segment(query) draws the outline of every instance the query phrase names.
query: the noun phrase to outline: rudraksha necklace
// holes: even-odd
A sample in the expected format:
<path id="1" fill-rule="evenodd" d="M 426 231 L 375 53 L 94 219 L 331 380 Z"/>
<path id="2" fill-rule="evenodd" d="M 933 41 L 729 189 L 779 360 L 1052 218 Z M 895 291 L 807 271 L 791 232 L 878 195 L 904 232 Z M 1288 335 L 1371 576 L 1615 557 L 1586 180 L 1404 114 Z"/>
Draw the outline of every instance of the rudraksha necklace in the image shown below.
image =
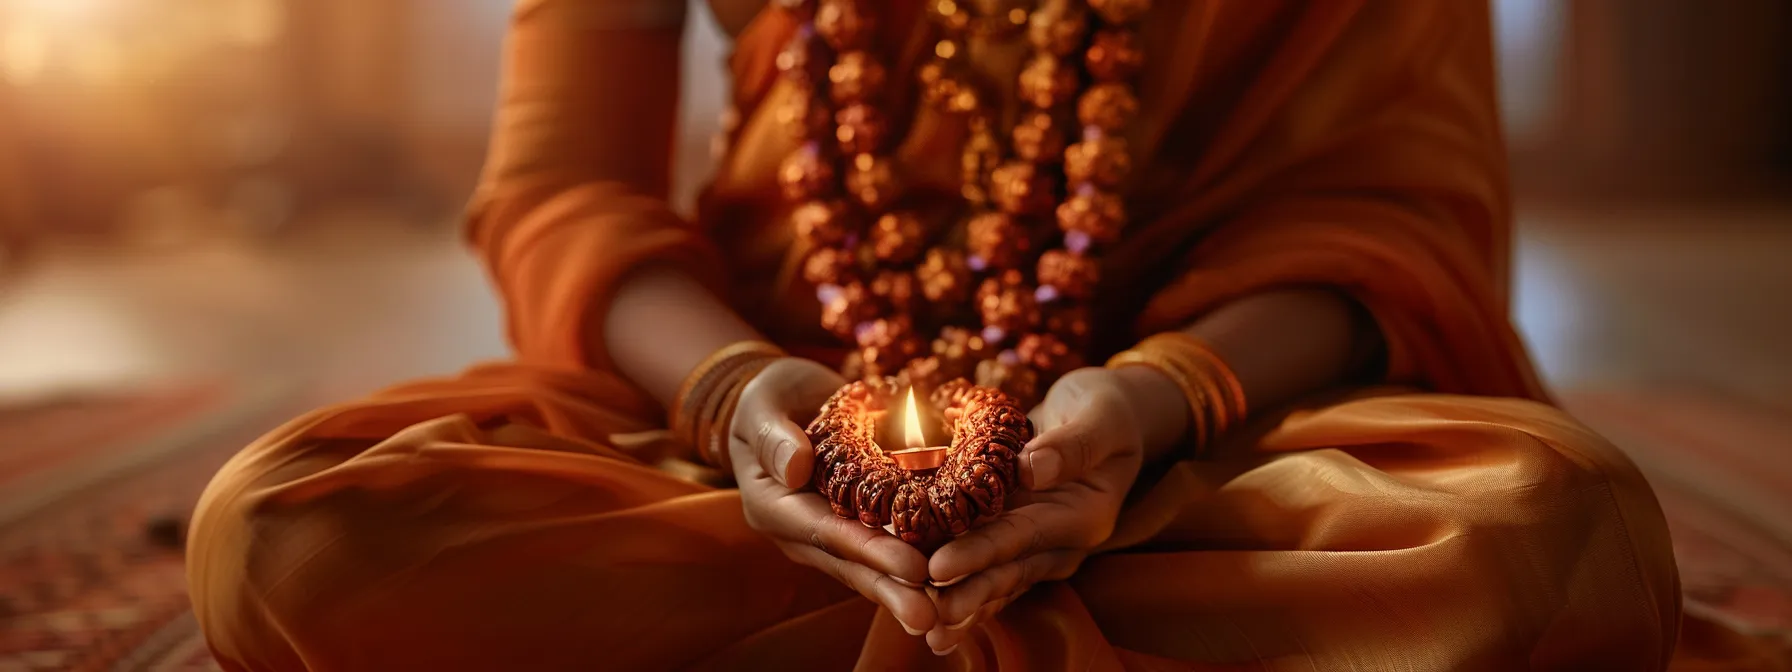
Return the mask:
<path id="1" fill-rule="evenodd" d="M 803 144 L 780 164 L 777 182 L 793 205 L 790 220 L 807 251 L 802 277 L 816 286 L 824 328 L 857 346 L 841 369 L 854 382 L 839 395 L 811 430 L 817 444 L 871 442 L 866 429 L 846 427 L 840 418 L 872 408 L 854 398 L 884 398 L 886 388 L 918 388 L 944 411 L 955 393 L 1019 418 L 1060 375 L 1083 364 L 1090 335 L 1088 303 L 1099 280 L 1098 250 L 1118 239 L 1127 219 L 1118 190 L 1132 167 L 1124 132 L 1139 110 L 1130 82 L 1144 64 L 1140 38 L 1131 27 L 1148 10 L 1151 0 L 926 0 L 929 16 L 942 34 L 917 74 L 922 100 L 943 114 L 961 119 L 969 133 L 961 154 L 963 215 L 948 226 L 903 207 L 900 168 L 890 156 L 891 122 L 881 105 L 890 73 L 874 52 L 879 0 L 779 0 L 803 22 L 776 62 L 797 91 L 776 114 Z M 989 459 L 959 459 L 960 432 L 1006 441 L 1032 432 L 955 425 L 952 453 L 932 480 L 937 497 L 900 496 L 877 451 L 834 448 L 818 456 L 816 482 L 841 514 L 870 523 L 892 516 L 899 535 L 915 543 L 932 542 L 1002 508 L 984 489 L 966 505 L 957 493 L 974 481 L 1006 493 L 1014 488 L 1012 459 L 1026 439 L 1003 450 L 970 450 Z M 1024 108 L 1003 142 L 991 90 L 966 64 L 968 38 L 1004 39 L 1024 32 L 1032 50 L 1013 87 Z M 924 516 L 900 507 L 925 498 L 933 513 Z M 964 377 L 997 394 L 964 392 L 978 387 L 952 382 Z M 980 463 L 1002 478 L 989 479 Z"/>

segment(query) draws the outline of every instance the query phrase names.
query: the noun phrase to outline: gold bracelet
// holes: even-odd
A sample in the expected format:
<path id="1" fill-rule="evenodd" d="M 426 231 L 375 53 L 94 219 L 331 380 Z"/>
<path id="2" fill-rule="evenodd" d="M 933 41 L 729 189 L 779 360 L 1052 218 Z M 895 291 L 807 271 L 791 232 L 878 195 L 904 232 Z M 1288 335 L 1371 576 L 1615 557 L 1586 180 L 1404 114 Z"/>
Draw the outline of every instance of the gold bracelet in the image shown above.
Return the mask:
<path id="1" fill-rule="evenodd" d="M 1197 457 L 1201 456 L 1215 439 L 1244 420 L 1247 408 L 1243 387 L 1236 375 L 1209 345 L 1197 338 L 1178 332 L 1168 332 L 1146 338 L 1131 349 L 1115 355 L 1106 365 L 1110 368 L 1139 365 L 1152 367 L 1165 374 L 1182 390 L 1189 404 L 1193 426 L 1191 432 Z"/>
<path id="2" fill-rule="evenodd" d="M 1158 371 L 1170 379 L 1181 391 L 1190 409 L 1189 419 L 1192 424 L 1188 434 L 1194 438 L 1197 447 L 1204 446 L 1207 442 L 1208 423 L 1205 410 L 1207 403 L 1207 396 L 1191 379 L 1184 367 L 1178 366 L 1157 352 L 1134 348 L 1117 354 L 1106 363 L 1107 368 L 1121 368 L 1127 366 L 1144 366 Z"/>
<path id="3" fill-rule="evenodd" d="M 773 362 L 776 358 L 763 358 L 750 363 L 736 376 L 718 405 L 716 414 L 708 430 L 700 435 L 706 440 L 703 452 L 704 457 L 713 467 L 724 468 L 730 464 L 728 449 L 731 433 L 733 416 L 741 394 L 751 381 Z"/>
<path id="4" fill-rule="evenodd" d="M 716 420 L 733 389 L 744 384 L 743 373 L 757 374 L 770 361 L 785 356 L 784 351 L 775 345 L 764 341 L 742 341 L 719 349 L 709 356 L 688 374 L 671 406 L 670 428 L 675 436 L 697 450 L 700 457 L 716 466 L 721 464 L 708 448 Z"/>

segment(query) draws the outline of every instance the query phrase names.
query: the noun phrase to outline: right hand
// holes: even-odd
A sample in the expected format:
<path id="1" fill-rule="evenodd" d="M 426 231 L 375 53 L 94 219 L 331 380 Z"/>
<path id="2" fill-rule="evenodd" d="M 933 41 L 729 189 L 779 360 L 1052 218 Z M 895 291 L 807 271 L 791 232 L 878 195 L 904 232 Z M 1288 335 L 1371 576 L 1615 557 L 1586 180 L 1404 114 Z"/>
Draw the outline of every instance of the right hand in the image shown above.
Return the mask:
<path id="1" fill-rule="evenodd" d="M 922 635 L 934 627 L 937 617 L 933 603 L 920 587 L 928 578 L 928 560 L 918 550 L 885 531 L 834 515 L 822 495 L 807 487 L 813 470 L 814 449 L 798 421 L 810 420 L 830 396 L 847 382 L 836 372 L 814 361 L 792 357 L 775 361 L 750 381 L 739 397 L 730 430 L 730 460 L 741 494 L 746 521 L 752 528 L 772 539 L 791 560 L 827 573 L 888 610 L 912 635 Z"/>

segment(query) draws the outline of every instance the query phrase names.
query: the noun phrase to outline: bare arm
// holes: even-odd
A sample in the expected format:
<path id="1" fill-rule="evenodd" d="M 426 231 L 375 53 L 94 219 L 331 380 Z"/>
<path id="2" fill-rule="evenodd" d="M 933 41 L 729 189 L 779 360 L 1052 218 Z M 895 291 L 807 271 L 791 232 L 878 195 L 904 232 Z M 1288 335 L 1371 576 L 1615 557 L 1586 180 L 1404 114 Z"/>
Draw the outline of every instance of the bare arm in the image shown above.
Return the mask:
<path id="1" fill-rule="evenodd" d="M 603 338 L 620 372 L 663 404 L 671 404 L 683 380 L 704 359 L 721 348 L 738 341 L 759 338 L 758 333 L 697 281 L 675 269 L 652 265 L 627 276 L 608 309 Z"/>
<path id="2" fill-rule="evenodd" d="M 1291 289 L 1254 295 L 1231 303 L 1194 322 L 1183 331 L 1206 341 L 1235 372 L 1253 409 L 1271 408 L 1342 382 L 1360 370 L 1365 361 L 1381 347 L 1380 334 L 1353 301 L 1341 293 L 1323 289 Z M 1189 410 L 1181 391 L 1171 379 L 1151 367 L 1122 367 L 1115 372 L 1125 380 L 1145 426 L 1141 427 L 1147 463 L 1161 460 L 1176 451 L 1189 426 Z"/>

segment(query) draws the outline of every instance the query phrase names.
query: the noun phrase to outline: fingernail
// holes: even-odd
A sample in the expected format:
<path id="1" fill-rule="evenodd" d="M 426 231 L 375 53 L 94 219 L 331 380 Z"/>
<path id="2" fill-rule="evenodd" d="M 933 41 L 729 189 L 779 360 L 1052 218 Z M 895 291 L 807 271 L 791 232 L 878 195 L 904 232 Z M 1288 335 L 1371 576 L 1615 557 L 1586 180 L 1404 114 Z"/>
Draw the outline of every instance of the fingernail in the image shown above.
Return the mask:
<path id="1" fill-rule="evenodd" d="M 919 584 L 913 583 L 894 575 L 889 575 L 890 579 L 902 586 L 914 589 L 919 589 L 923 587 Z"/>
<path id="2" fill-rule="evenodd" d="M 958 649 L 960 645 L 955 643 L 953 646 L 941 651 L 934 651 L 933 653 L 937 656 L 941 656 L 941 657 L 949 655 Z"/>
<path id="3" fill-rule="evenodd" d="M 957 631 L 965 629 L 971 626 L 976 617 L 976 613 L 973 613 L 972 615 L 957 623 L 944 626 L 948 630 Z"/>
<path id="4" fill-rule="evenodd" d="M 969 577 L 966 575 L 962 575 L 945 581 L 931 580 L 928 583 L 935 588 L 945 588 L 956 584 Z"/>
<path id="5" fill-rule="evenodd" d="M 1033 489 L 1037 490 L 1047 488 L 1054 484 L 1055 480 L 1061 469 L 1061 457 L 1056 450 L 1047 449 L 1035 451 L 1030 454 L 1029 461 L 1033 475 Z"/>
<path id="6" fill-rule="evenodd" d="M 775 453 L 775 462 L 779 468 L 779 476 L 785 479 L 788 478 L 790 463 L 795 451 L 795 445 L 793 441 L 785 440 L 778 444 Z"/>
<path id="7" fill-rule="evenodd" d="M 912 628 L 897 618 L 899 624 L 910 636 L 921 636 L 926 634 L 925 631 Z"/>

